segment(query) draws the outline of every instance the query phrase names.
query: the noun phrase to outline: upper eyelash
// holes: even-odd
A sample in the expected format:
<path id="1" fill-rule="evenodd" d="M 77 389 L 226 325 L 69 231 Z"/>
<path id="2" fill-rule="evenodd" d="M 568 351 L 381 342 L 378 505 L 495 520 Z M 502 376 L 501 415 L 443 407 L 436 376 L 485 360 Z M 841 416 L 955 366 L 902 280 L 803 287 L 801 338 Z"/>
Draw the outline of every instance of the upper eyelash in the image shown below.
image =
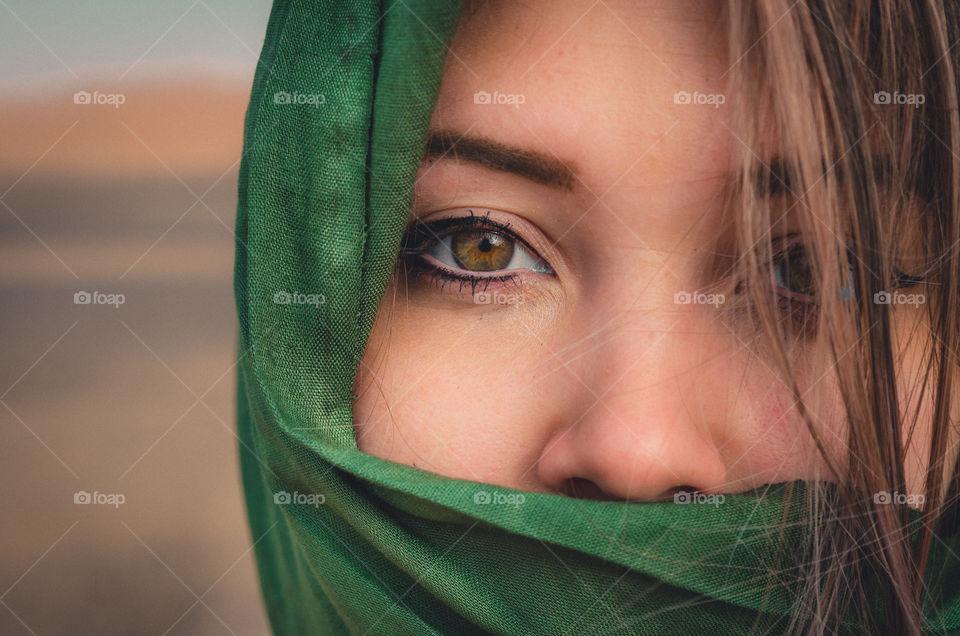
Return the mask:
<path id="1" fill-rule="evenodd" d="M 464 285 L 469 283 L 471 296 L 476 294 L 478 285 L 483 285 L 482 291 L 486 291 L 490 284 L 498 282 L 521 284 L 521 278 L 518 274 L 478 275 L 467 271 L 455 272 L 444 266 L 429 265 L 419 258 L 411 262 L 407 257 L 423 254 L 434 243 L 444 238 L 444 230 L 451 228 L 458 230 L 465 228 L 489 229 L 501 233 L 510 239 L 520 244 L 532 254 L 543 260 L 536 251 L 523 239 L 510 229 L 510 224 L 500 223 L 489 218 L 489 210 L 484 216 L 476 216 L 471 209 L 469 216 L 450 217 L 431 222 L 414 221 L 407 229 L 402 239 L 401 252 L 404 258 L 397 262 L 410 263 L 414 277 L 428 276 L 433 283 L 439 283 L 441 294 L 448 283 L 459 282 L 458 292 L 462 293 Z"/>
<path id="2" fill-rule="evenodd" d="M 503 234 L 512 240 L 520 244 L 534 256 L 542 261 L 546 262 L 529 243 L 512 230 L 509 223 L 505 224 L 489 219 L 489 210 L 484 216 L 477 216 L 470 210 L 470 216 L 452 217 L 430 222 L 414 221 L 407 230 L 404 237 L 402 249 L 405 255 L 414 255 L 424 253 L 424 246 L 430 241 L 440 240 L 444 235 L 440 233 L 447 228 L 486 229 L 493 230 Z"/>

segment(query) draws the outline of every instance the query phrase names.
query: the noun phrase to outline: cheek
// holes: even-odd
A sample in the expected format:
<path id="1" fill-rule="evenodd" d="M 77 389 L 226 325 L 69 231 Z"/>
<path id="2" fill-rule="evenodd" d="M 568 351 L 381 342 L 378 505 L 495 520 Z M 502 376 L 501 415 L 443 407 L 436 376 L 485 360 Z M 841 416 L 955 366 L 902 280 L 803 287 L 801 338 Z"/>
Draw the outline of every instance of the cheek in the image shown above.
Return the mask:
<path id="1" fill-rule="evenodd" d="M 766 374 L 747 383 L 740 392 L 741 398 L 729 421 L 730 436 L 725 454 L 728 465 L 736 466 L 735 475 L 745 488 L 771 482 L 818 478 L 832 480 L 830 471 L 798 409 L 794 405 L 787 388 L 778 380 Z M 834 393 L 824 387 L 817 393 L 816 403 L 808 399 L 808 411 L 828 456 L 841 472 L 845 471 L 846 455 L 845 428 L 842 424 L 842 405 Z"/>
<path id="2" fill-rule="evenodd" d="M 439 311 L 411 306 L 392 313 L 389 332 L 381 327 L 388 321 L 378 319 L 355 383 L 354 421 L 360 450 L 396 462 L 407 463 L 429 471 L 460 478 L 506 485 L 508 474 L 512 485 L 535 460 L 539 442 L 534 425 L 539 411 L 530 372 L 536 363 L 520 352 L 536 351 L 536 347 L 501 337 L 505 329 L 518 334 L 524 330 L 505 326 L 503 317 L 496 312 L 474 314 L 461 311 Z"/>
<path id="3" fill-rule="evenodd" d="M 906 450 L 904 458 L 908 493 L 920 493 L 924 491 L 926 477 L 930 463 L 929 453 L 932 436 L 932 426 L 934 414 L 934 404 L 931 391 L 927 390 L 921 395 L 920 387 L 924 369 L 922 350 L 911 343 L 908 334 L 901 333 L 906 329 L 902 328 L 898 334 L 899 340 L 901 366 L 898 370 L 898 398 L 900 402 L 902 426 L 902 442 Z"/>

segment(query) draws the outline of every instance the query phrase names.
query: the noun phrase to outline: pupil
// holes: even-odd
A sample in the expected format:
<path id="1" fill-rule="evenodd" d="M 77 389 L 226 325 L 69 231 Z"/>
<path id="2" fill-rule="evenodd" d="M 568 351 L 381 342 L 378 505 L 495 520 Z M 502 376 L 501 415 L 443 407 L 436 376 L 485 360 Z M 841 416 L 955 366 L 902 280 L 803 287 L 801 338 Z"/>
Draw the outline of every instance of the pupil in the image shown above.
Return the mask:
<path id="1" fill-rule="evenodd" d="M 815 295 L 812 272 L 802 248 L 796 248 L 791 250 L 785 263 L 787 272 L 786 277 L 788 282 L 787 287 L 793 292 L 809 295 Z"/>
<path id="2" fill-rule="evenodd" d="M 494 232 L 478 232 L 472 231 L 458 233 L 454 235 L 451 248 L 459 266 L 472 271 L 494 271 L 508 267 L 514 251 L 511 240 Z"/>

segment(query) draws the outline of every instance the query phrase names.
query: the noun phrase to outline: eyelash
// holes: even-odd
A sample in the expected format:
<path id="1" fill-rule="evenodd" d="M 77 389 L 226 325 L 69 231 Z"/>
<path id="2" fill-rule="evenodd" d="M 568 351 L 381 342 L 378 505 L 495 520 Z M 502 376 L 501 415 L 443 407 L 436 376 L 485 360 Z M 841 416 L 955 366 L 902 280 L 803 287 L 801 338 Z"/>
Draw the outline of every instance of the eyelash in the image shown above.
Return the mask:
<path id="1" fill-rule="evenodd" d="M 403 260 L 412 271 L 416 277 L 427 276 L 433 284 L 439 284 L 441 292 L 447 283 L 459 283 L 459 292 L 463 292 L 464 285 L 470 283 L 470 295 L 476 294 L 478 285 L 483 284 L 481 292 L 485 292 L 491 283 L 515 283 L 520 286 L 522 276 L 518 273 L 495 275 L 475 275 L 466 270 L 455 271 L 444 265 L 438 266 L 426 262 L 422 256 L 436 246 L 441 241 L 461 232 L 472 230 L 477 232 L 486 231 L 502 236 L 526 252 L 537 262 L 548 268 L 550 272 L 540 272 L 527 268 L 528 271 L 556 277 L 553 270 L 528 242 L 511 229 L 509 224 L 500 223 L 489 218 L 490 212 L 482 216 L 475 215 L 472 210 L 468 210 L 470 216 L 452 217 L 430 222 L 415 221 L 407 230 L 403 238 L 401 249 Z"/>

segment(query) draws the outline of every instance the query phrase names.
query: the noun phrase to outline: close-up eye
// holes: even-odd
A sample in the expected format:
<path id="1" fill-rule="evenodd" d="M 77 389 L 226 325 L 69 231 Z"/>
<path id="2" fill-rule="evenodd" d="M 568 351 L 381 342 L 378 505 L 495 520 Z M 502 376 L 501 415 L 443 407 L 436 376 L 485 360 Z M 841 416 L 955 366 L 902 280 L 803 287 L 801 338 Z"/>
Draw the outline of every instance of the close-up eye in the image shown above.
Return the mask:
<path id="1" fill-rule="evenodd" d="M 798 324 L 807 322 L 818 308 L 819 300 L 815 276 L 804 245 L 795 239 L 788 238 L 783 248 L 773 257 L 773 275 L 778 307 Z M 855 293 L 853 274 L 852 253 L 847 251 L 848 266 L 847 279 L 840 292 L 841 299 L 851 299 Z"/>
<path id="2" fill-rule="evenodd" d="M 477 283 L 514 280 L 522 270 L 553 276 L 554 270 L 510 225 L 493 220 L 488 215 L 478 216 L 470 209 L 467 216 L 449 217 L 430 222 L 414 221 L 404 236 L 402 247 L 404 262 L 417 273 L 429 273 L 435 280 L 469 282 L 474 290 Z"/>
<path id="3" fill-rule="evenodd" d="M 790 242 L 774 258 L 774 279 L 778 294 L 794 300 L 816 305 L 818 294 L 815 277 L 805 248 L 800 242 Z M 848 251 L 847 256 L 848 265 L 846 281 L 840 292 L 841 298 L 845 299 L 853 297 L 855 291 L 853 273 L 852 253 Z"/>
<path id="4" fill-rule="evenodd" d="M 774 275 L 778 293 L 812 303 L 816 302 L 816 286 L 812 270 L 804 248 L 801 244 L 793 243 L 777 255 L 775 259 Z"/>

